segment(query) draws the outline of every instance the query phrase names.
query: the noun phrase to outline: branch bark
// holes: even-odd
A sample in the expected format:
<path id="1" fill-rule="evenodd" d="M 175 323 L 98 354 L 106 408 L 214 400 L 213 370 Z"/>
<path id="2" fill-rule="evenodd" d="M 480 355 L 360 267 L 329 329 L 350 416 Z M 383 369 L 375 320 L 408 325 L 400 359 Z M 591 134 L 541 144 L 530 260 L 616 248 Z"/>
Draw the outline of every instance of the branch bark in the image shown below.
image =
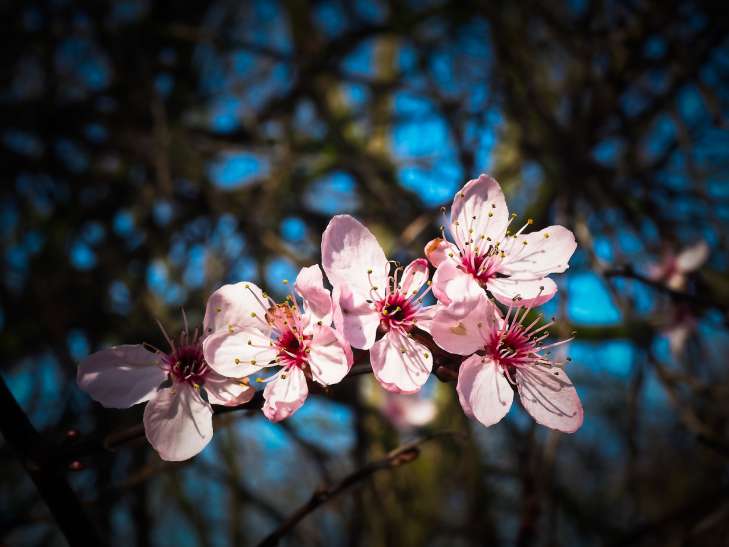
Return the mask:
<path id="1" fill-rule="evenodd" d="M 368 463 L 329 487 L 320 489 L 314 492 L 309 500 L 295 511 L 277 528 L 260 542 L 258 547 L 273 547 L 302 520 L 308 515 L 349 488 L 367 479 L 378 471 L 395 468 L 412 462 L 419 456 L 420 452 L 419 446 L 433 439 L 446 436 L 455 436 L 456 432 L 441 432 L 427 436 L 404 445 L 390 452 L 383 458 Z"/>
<path id="2" fill-rule="evenodd" d="M 83 509 L 80 501 L 63 474 L 54 464 L 53 459 L 54 449 L 43 440 L 13 396 L 2 377 L 0 377 L 0 429 L 6 441 L 17 454 L 23 466 L 35 485 L 67 541 L 72 546 L 107 545 L 99 534 L 96 528 Z"/>

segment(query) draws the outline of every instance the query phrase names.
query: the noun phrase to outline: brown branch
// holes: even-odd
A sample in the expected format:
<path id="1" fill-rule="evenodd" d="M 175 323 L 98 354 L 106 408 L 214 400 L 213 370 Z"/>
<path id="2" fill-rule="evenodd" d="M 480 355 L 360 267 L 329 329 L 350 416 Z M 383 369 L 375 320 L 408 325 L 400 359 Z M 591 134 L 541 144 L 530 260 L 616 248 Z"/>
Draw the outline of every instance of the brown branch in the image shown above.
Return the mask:
<path id="1" fill-rule="evenodd" d="M 53 465 L 53 449 L 43 440 L 13 396 L 2 377 L 0 377 L 0 429 L 6 441 L 17 454 L 23 466 L 35 485 L 66 539 L 71 547 L 91 545 L 106 545 L 82 507 L 81 503 L 62 472 Z"/>
<path id="2" fill-rule="evenodd" d="M 420 451 L 419 446 L 424 443 L 437 438 L 448 436 L 456 436 L 456 432 L 441 432 L 427 436 L 404 445 L 390 452 L 383 458 L 368 463 L 328 488 L 323 488 L 314 492 L 309 500 L 295 511 L 277 528 L 259 543 L 259 547 L 273 547 L 303 519 L 322 505 L 333 499 L 344 491 L 362 481 L 367 479 L 378 471 L 395 468 L 413 462 L 419 455 Z"/>

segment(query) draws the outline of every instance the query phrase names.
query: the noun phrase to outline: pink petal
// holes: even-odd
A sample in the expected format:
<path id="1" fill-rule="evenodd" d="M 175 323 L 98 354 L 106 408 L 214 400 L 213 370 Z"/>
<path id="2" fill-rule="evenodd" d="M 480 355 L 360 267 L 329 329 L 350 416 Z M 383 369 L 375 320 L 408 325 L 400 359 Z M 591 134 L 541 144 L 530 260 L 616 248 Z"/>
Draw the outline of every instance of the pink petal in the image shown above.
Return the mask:
<path id="1" fill-rule="evenodd" d="M 487 287 L 496 300 L 507 306 L 515 302 L 516 297 L 520 297 L 519 305 L 524 306 L 535 306 L 543 304 L 552 298 L 557 291 L 557 285 L 549 278 L 545 278 L 534 280 L 526 280 L 514 278 L 494 278 L 487 283 Z"/>
<path id="2" fill-rule="evenodd" d="M 264 391 L 264 396 L 265 402 L 263 408 L 264 415 L 270 420 L 274 422 L 280 421 L 288 417 L 298 410 L 304 403 L 308 395 L 308 388 L 305 375 L 300 369 L 294 367 L 283 373 L 276 379 L 268 383 Z"/>
<path id="3" fill-rule="evenodd" d="M 473 355 L 462 362 L 459 372 L 457 386 L 457 391 L 462 408 L 467 415 L 474 417 L 484 425 L 489 426 L 496 424 L 509 412 L 513 399 L 513 390 L 499 367 L 490 359 L 477 355 Z"/>
<path id="4" fill-rule="evenodd" d="M 679 322 L 665 330 L 664 333 L 669 342 L 669 347 L 673 356 L 676 358 L 680 357 L 688 339 L 695 327 L 689 322 Z"/>
<path id="5" fill-rule="evenodd" d="M 397 330 L 392 330 L 374 344 L 370 351 L 371 364 L 375 377 L 386 390 L 401 393 L 414 393 L 420 390 L 427 380 L 432 369 L 433 359 L 427 347 L 401 334 Z"/>
<path id="6" fill-rule="evenodd" d="M 686 248 L 681 251 L 676 258 L 676 266 L 681 272 L 688 273 L 696 270 L 702 266 L 708 259 L 710 251 L 708 244 L 702 240 L 693 245 Z"/>
<path id="7" fill-rule="evenodd" d="M 326 325 L 330 325 L 332 321 L 332 304 L 330 292 L 324 288 L 322 272 L 318 265 L 307 267 L 301 269 L 295 281 L 295 289 L 304 301 L 304 307 L 305 313 L 308 313 L 314 322 L 319 321 Z"/>
<path id="8" fill-rule="evenodd" d="M 424 332 L 431 333 L 433 319 L 438 311 L 444 307 L 438 304 L 434 305 L 421 307 L 414 317 L 416 321 L 415 326 Z"/>
<path id="9" fill-rule="evenodd" d="M 509 220 L 508 211 L 503 193 L 498 182 L 487 175 L 483 174 L 477 179 L 471 180 L 455 195 L 451 211 L 451 233 L 458 247 L 462 250 L 466 247 L 465 243 L 470 239 L 479 239 L 482 235 L 488 237 L 495 241 L 500 241 L 504 236 Z"/>
<path id="10" fill-rule="evenodd" d="M 380 316 L 366 300 L 363 296 L 352 292 L 345 286 L 335 286 L 333 295 L 337 298 L 334 318 L 335 326 L 342 334 L 347 342 L 353 347 L 360 349 L 369 349 L 374 342 L 379 324 Z"/>
<path id="11" fill-rule="evenodd" d="M 450 312 L 454 315 L 465 315 L 473 308 L 484 291 L 479 283 L 470 275 L 458 268 L 453 261 L 445 261 L 438 267 L 433 277 L 433 292 L 440 303 L 449 307 Z"/>
<path id="12" fill-rule="evenodd" d="M 516 380 L 521 403 L 527 411 L 539 424 L 568 433 L 575 432 L 583 424 L 583 409 L 578 395 L 570 379 L 562 368 L 540 365 L 518 368 L 516 374 Z"/>
<path id="13" fill-rule="evenodd" d="M 346 375 L 352 363 L 351 352 L 347 352 L 348 346 L 333 328 L 323 325 L 314 329 L 308 360 L 313 378 L 322 385 L 331 385 L 340 382 Z"/>
<path id="14" fill-rule="evenodd" d="M 88 393 L 93 399 L 110 408 L 126 408 L 148 400 L 156 393 L 156 389 L 166 379 L 166 373 L 158 366 L 160 356 L 147 350 L 142 345 L 122 345 L 103 350 L 90 355 L 80 363 L 77 372 L 77 382 L 80 388 Z"/>
<path id="15" fill-rule="evenodd" d="M 376 285 L 382 293 L 385 289 L 390 266 L 381 247 L 372 233 L 354 218 L 348 215 L 336 215 L 329 223 L 322 237 L 322 265 L 327 276 L 332 285 L 340 284 L 349 286 L 351 290 L 369 298 L 371 287 Z M 369 269 L 372 273 L 368 274 Z"/>
<path id="16" fill-rule="evenodd" d="M 202 451 L 212 438 L 213 434 L 212 419 L 212 409 L 193 388 L 186 384 L 176 383 L 173 387 L 161 389 L 147 405 L 144 412 L 143 421 L 147 438 L 163 460 L 172 461 L 180 461 L 188 459 Z"/>
<path id="17" fill-rule="evenodd" d="M 237 406 L 245 403 L 251 400 L 254 395 L 256 390 L 240 380 L 228 378 L 218 374 L 213 371 L 209 371 L 205 379 L 204 388 L 206 390 L 210 404 L 215 404 L 229 406 Z"/>
<path id="18" fill-rule="evenodd" d="M 577 246 L 575 238 L 571 231 L 559 225 L 555 225 L 536 232 L 507 238 L 501 247 L 506 256 L 499 267 L 499 271 L 504 274 L 525 279 L 540 279 L 551 273 L 562 273 L 569 267 L 568 263 Z"/>
<path id="19" fill-rule="evenodd" d="M 477 303 L 467 315 L 463 316 L 454 315 L 445 307 L 441 307 L 433 319 L 431 331 L 433 339 L 439 347 L 450 353 L 458 355 L 470 355 L 484 348 L 499 317 L 499 313 L 497 309 L 485 295 L 481 294 Z"/>
<path id="20" fill-rule="evenodd" d="M 220 331 L 205 338 L 203 342 L 203 350 L 206 362 L 216 372 L 226 377 L 241 378 L 258 372 L 263 367 L 275 365 L 272 361 L 276 358 L 278 351 L 271 343 L 269 335 L 254 328 L 248 328 L 247 330 L 230 333 L 226 331 Z"/>
<path id="21" fill-rule="evenodd" d="M 459 251 L 457 246 L 441 238 L 435 238 L 426 245 L 424 251 L 426 256 L 432 265 L 437 268 L 441 263 L 450 258 L 454 258 L 459 256 Z"/>
<path id="22" fill-rule="evenodd" d="M 432 398 L 421 397 L 417 395 L 413 395 L 385 392 L 384 400 L 381 407 L 381 411 L 390 422 L 398 429 L 405 431 L 412 429 L 414 427 L 421 427 L 432 421 L 437 412 L 437 408 Z"/>
<path id="23" fill-rule="evenodd" d="M 404 270 L 400 279 L 399 284 L 401 292 L 409 297 L 418 293 L 423 285 L 428 281 L 429 273 L 428 261 L 422 257 L 411 262 Z"/>
<path id="24" fill-rule="evenodd" d="M 263 328 L 265 324 L 264 318 L 270 305 L 262 290 L 254 284 L 249 282 L 240 282 L 240 283 L 224 285 L 213 293 L 208 300 L 206 308 L 203 326 L 205 333 L 211 333 L 231 328 L 244 329 L 251 327 Z"/>

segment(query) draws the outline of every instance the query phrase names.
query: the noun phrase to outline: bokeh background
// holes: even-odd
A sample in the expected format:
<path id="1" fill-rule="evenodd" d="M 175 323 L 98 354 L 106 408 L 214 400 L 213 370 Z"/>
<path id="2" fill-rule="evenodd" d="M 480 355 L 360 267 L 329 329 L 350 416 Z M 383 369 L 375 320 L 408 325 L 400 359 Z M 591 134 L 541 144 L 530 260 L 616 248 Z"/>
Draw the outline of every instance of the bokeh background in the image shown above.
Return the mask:
<path id="1" fill-rule="evenodd" d="M 502 181 L 511 210 L 535 219 L 535 228 L 561 222 L 575 232 L 580 246 L 567 273 L 556 277 L 561 290 L 544 312 L 558 316 L 557 337 L 577 330 L 569 371 L 585 404 L 585 426 L 572 436 L 537 427 L 516 405 L 506 419 L 488 430 L 462 416 L 453 385 L 431 377 L 415 419 L 405 421 L 364 374 L 311 398 L 292 419 L 274 426 L 257 411 L 218 415 L 213 443 L 198 457 L 183 464 L 166 464 L 142 441 L 80 459 L 83 469 L 63 471 L 104 537 L 122 546 L 255 545 L 316 491 L 418 435 L 447 430 L 466 434 L 427 443 L 414 463 L 378 474 L 309 515 L 284 541 L 289 545 L 523 545 L 720 545 L 729 535 L 729 392 L 727 318 L 729 307 L 729 51 L 727 9 L 720 2 L 576 0 L 557 2 L 299 0 L 186 2 L 49 0 L 4 3 L 2 10 L 0 166 L 0 348 L 2 376 L 36 428 L 61 452 L 71 427 L 84 436 L 105 435 L 140 423 L 141 409 L 104 410 L 75 386 L 75 368 L 87 353 L 115 343 L 165 343 L 154 320 L 179 333 L 183 306 L 192 324 L 200 324 L 206 295 L 223 283 L 250 279 L 278 296 L 300 266 L 319 262 L 320 235 L 333 213 L 353 213 L 375 232 L 389 256 L 408 262 L 435 235 L 456 189 L 484 171 Z M 64 539 L 13 451 L 0 446 L 0 544 L 64 546 Z M 708 258 L 672 282 L 668 270 L 683 249 L 706 245 Z"/>

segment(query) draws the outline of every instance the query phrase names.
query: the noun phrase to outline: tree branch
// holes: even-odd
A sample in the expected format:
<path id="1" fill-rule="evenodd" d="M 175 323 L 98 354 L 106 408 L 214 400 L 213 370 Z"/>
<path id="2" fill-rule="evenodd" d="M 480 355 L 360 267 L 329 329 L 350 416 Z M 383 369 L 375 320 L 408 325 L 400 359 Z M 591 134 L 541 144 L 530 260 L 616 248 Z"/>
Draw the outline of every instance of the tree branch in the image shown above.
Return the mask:
<path id="1" fill-rule="evenodd" d="M 368 463 L 328 488 L 323 488 L 314 492 L 309 500 L 295 511 L 277 528 L 259 543 L 259 547 L 270 547 L 274 546 L 303 519 L 318 508 L 351 487 L 367 479 L 375 473 L 381 470 L 394 468 L 413 462 L 419 455 L 420 451 L 419 446 L 424 443 L 437 438 L 458 435 L 454 432 L 440 432 L 421 438 L 397 448 L 389 453 L 383 458 Z"/>
<path id="2" fill-rule="evenodd" d="M 17 454 L 23 466 L 35 485 L 70 546 L 106 545 L 106 541 L 102 540 L 91 520 L 87 517 L 77 496 L 62 473 L 53 463 L 53 449 L 43 440 L 13 396 L 0 375 L 0 429 L 6 441 Z"/>

